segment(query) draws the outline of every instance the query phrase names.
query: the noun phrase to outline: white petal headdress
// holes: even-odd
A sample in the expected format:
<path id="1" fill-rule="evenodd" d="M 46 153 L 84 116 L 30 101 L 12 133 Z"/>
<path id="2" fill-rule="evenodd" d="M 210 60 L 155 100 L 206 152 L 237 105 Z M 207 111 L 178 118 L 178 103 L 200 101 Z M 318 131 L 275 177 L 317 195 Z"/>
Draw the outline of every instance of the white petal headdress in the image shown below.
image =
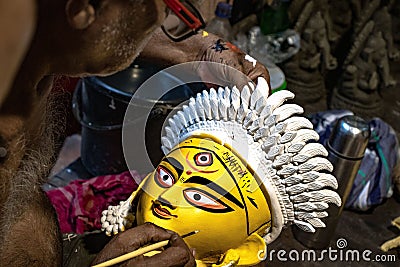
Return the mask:
<path id="1" fill-rule="evenodd" d="M 337 189 L 337 180 L 331 173 L 334 167 L 325 157 L 329 154 L 322 145 L 315 142 L 319 137 L 309 119 L 295 115 L 303 113 L 303 109 L 295 104 L 282 104 L 288 99 L 294 98 L 294 94 L 286 90 L 279 91 L 268 97 L 269 86 L 264 78 L 259 78 L 256 88 L 251 84 L 244 86 L 241 92 L 235 87 L 229 88 L 210 89 L 210 92 L 204 91 L 195 98 L 191 98 L 188 103 L 179 111 L 169 119 L 162 140 L 162 148 L 165 154 L 182 141 L 192 135 L 205 134 L 214 136 L 234 149 L 248 164 L 255 172 L 262 182 L 269 195 L 271 205 L 272 227 L 264 237 L 267 244 L 276 239 L 284 226 L 294 223 L 303 230 L 309 232 L 314 232 L 316 227 L 326 227 L 321 219 L 329 214 L 323 210 L 328 209 L 328 202 L 340 206 L 341 200 L 338 194 L 330 189 Z"/>

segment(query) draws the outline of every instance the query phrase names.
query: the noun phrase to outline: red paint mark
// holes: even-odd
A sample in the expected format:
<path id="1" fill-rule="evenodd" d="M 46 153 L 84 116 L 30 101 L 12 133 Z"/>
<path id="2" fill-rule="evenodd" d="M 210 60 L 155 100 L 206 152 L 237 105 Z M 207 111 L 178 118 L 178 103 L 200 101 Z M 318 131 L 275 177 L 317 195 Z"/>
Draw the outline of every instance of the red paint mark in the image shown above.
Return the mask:
<path id="1" fill-rule="evenodd" d="M 187 175 L 191 175 L 192 173 L 193 172 L 189 170 L 187 171 L 186 172 Z"/>
<path id="2" fill-rule="evenodd" d="M 242 51 L 238 48 L 238 47 L 233 44 L 229 42 L 225 42 L 227 43 L 225 45 L 231 50 L 238 53 Z"/>

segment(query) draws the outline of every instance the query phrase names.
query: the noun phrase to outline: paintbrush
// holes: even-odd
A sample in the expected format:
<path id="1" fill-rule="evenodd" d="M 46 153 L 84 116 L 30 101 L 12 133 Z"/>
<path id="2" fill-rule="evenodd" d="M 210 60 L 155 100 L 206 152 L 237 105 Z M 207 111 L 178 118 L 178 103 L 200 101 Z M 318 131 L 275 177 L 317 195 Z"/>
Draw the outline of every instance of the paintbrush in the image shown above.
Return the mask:
<path id="1" fill-rule="evenodd" d="M 114 265 L 127 260 L 147 253 L 161 248 L 165 246 L 169 243 L 169 240 L 165 240 L 138 249 L 110 260 L 104 262 L 93 266 L 91 267 L 106 267 Z M 185 234 L 180 237 L 184 238 L 193 235 L 199 232 L 200 231 L 196 230 L 189 233 Z"/>

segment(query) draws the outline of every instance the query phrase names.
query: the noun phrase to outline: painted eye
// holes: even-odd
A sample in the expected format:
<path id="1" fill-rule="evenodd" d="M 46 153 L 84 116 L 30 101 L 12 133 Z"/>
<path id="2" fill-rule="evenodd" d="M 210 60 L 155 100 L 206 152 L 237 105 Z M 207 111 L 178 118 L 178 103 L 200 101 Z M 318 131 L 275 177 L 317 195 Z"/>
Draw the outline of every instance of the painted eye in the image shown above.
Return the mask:
<path id="1" fill-rule="evenodd" d="M 171 173 L 165 168 L 161 166 L 160 165 L 157 169 L 157 171 L 155 179 L 158 185 L 165 188 L 171 187 L 175 182 L 175 180 Z"/>
<path id="2" fill-rule="evenodd" d="M 188 189 L 184 190 L 184 196 L 187 201 L 192 205 L 204 210 L 214 212 L 225 212 L 232 211 L 232 209 L 214 197 L 210 195 L 206 192 L 202 190 L 198 189 L 196 189 L 190 188 L 192 189 Z"/>
<path id="3" fill-rule="evenodd" d="M 211 153 L 205 152 L 201 152 L 203 153 L 199 153 L 194 156 L 194 160 L 197 166 L 208 166 L 212 165 L 213 161 L 213 158 Z"/>

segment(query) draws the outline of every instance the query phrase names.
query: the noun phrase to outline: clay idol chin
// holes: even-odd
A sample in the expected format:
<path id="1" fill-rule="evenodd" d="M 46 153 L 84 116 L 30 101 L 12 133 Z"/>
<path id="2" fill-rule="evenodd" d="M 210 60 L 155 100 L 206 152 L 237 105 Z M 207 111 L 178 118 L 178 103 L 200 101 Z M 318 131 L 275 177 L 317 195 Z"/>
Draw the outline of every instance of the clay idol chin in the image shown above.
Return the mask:
<path id="1" fill-rule="evenodd" d="M 310 121 L 300 115 L 304 110 L 296 104 L 283 104 L 286 100 L 294 98 L 294 94 L 285 89 L 268 96 L 268 84 L 263 78 L 259 78 L 257 86 L 250 84 L 239 91 L 236 87 L 205 91 L 193 98 L 169 119 L 164 130 L 165 134 L 162 138 L 163 149 L 165 156 L 155 170 L 147 176 L 129 199 L 103 212 L 103 229 L 108 234 L 116 234 L 135 223 L 140 225 L 146 222 L 150 222 L 183 235 L 197 230 L 197 234 L 185 238 L 185 242 L 196 251 L 198 265 L 202 264 L 218 266 L 245 266 L 257 264 L 265 257 L 266 246 L 278 237 L 284 227 L 293 224 L 308 232 L 314 232 L 316 228 L 326 227 L 322 219 L 328 215 L 326 211 L 329 204 L 341 205 L 340 196 L 333 190 L 337 188 L 337 179 L 330 174 L 333 168 L 331 163 L 326 159 L 327 151 L 323 146 L 317 143 L 318 135 L 313 129 Z"/>

